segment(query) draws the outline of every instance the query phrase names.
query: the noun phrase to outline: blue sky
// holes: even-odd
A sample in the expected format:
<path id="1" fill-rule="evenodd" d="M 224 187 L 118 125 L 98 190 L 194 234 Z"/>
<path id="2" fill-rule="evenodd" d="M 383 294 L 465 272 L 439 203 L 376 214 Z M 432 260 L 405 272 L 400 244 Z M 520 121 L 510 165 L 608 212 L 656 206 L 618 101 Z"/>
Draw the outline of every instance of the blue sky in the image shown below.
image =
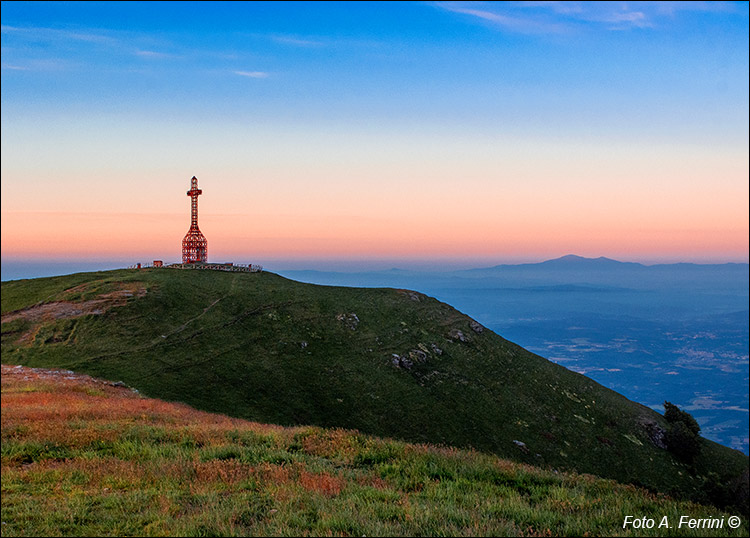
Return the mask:
<path id="1" fill-rule="evenodd" d="M 741 67 L 747 68 L 747 50 L 736 46 L 747 38 L 747 4 L 658 3 L 614 2 L 601 4 L 541 2 L 537 8 L 524 3 L 365 3 L 115 2 L 3 2 L 3 33 L 4 103 L 45 105 L 58 113 L 62 97 L 70 107 L 91 107 L 100 112 L 182 112 L 185 106 L 205 115 L 240 113 L 272 119 L 347 122 L 357 118 L 458 123 L 463 126 L 492 128 L 492 119 L 522 120 L 530 131 L 549 119 L 586 132 L 600 115 L 616 124 L 598 131 L 640 128 L 648 114 L 667 120 L 663 135 L 684 135 L 678 120 L 687 107 L 693 112 L 681 122 L 744 112 L 722 108 L 720 103 L 748 94 Z M 30 88 L 19 72 L 7 77 L 9 71 L 23 71 L 27 78 L 50 72 L 78 74 L 74 77 L 54 76 Z"/>
<path id="2" fill-rule="evenodd" d="M 74 241 L 64 250 L 80 255 L 101 252 L 101 237 L 87 234 L 79 214 L 108 213 L 103 221 L 127 254 L 160 252 L 184 224 L 185 201 L 178 196 L 193 174 L 205 183 L 203 229 L 218 254 L 253 250 L 262 256 L 413 257 L 465 257 L 531 260 L 571 253 L 644 260 L 746 260 L 748 140 L 748 4 L 744 2 L 361 2 L 187 2 L 2 2 L 2 118 L 4 255 L 42 255 L 62 240 L 38 228 L 20 246 L 11 238 L 32 220 L 50 223 L 62 205 Z M 137 213 L 161 221 L 166 235 L 140 245 L 127 244 L 126 225 L 113 216 Z M 266 229 L 227 233 L 255 215 L 272 224 Z M 460 234 L 479 228 L 488 230 L 488 239 L 461 245 Z M 359 233 L 331 233 L 341 218 L 354 222 Z M 607 230 L 611 240 L 587 235 L 590 229 Z M 507 233 L 514 222 L 526 232 Z M 62 181 L 66 191 L 51 194 Z"/>

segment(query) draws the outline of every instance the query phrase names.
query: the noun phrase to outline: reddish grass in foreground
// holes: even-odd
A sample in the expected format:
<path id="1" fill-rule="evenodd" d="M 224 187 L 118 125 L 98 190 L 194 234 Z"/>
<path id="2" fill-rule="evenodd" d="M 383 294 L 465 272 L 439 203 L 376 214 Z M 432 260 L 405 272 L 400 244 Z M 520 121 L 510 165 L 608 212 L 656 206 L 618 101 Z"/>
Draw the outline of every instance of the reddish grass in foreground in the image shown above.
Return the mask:
<path id="1" fill-rule="evenodd" d="M 184 405 L 144 398 L 130 388 L 66 371 L 54 371 L 2 365 L 2 536 L 62 535 L 469 535 L 659 535 L 659 530 L 622 529 L 623 513 L 676 520 L 684 513 L 693 517 L 729 517 L 712 508 L 681 502 L 590 476 L 550 472 L 470 451 L 377 439 L 351 431 L 309 427 L 281 428 L 199 411 Z M 747 523 L 744 519 L 739 530 L 671 529 L 673 535 L 746 535 Z"/>

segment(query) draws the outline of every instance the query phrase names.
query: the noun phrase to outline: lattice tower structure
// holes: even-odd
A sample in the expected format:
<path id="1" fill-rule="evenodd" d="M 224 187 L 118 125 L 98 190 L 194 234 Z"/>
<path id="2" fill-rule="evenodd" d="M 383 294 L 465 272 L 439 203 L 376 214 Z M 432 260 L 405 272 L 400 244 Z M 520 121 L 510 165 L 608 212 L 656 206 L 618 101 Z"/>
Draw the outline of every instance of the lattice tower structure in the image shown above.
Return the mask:
<path id="1" fill-rule="evenodd" d="M 182 242 L 182 263 L 189 263 L 207 263 L 207 240 L 198 227 L 198 205 L 197 200 L 198 196 L 202 194 L 202 190 L 197 187 L 197 179 L 194 175 L 191 180 L 191 189 L 187 192 L 187 196 L 191 197 L 191 223 L 190 228 Z"/>

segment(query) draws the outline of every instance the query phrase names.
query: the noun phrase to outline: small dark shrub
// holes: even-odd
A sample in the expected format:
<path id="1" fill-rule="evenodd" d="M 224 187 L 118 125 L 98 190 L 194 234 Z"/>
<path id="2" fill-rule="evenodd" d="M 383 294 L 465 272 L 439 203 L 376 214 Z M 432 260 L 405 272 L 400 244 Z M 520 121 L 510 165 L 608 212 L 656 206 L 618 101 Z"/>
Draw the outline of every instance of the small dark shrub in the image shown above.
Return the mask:
<path id="1" fill-rule="evenodd" d="M 696 437 L 700 431 L 700 427 L 694 417 L 688 413 L 679 409 L 677 406 L 665 400 L 664 405 L 665 411 L 664 416 L 667 421 L 672 424 L 679 422 L 683 423 Z"/>
<path id="2" fill-rule="evenodd" d="M 691 464 L 700 451 L 701 445 L 699 436 L 694 433 L 682 422 L 674 422 L 669 427 L 666 433 L 665 438 L 666 445 L 668 450 L 681 460 Z"/>

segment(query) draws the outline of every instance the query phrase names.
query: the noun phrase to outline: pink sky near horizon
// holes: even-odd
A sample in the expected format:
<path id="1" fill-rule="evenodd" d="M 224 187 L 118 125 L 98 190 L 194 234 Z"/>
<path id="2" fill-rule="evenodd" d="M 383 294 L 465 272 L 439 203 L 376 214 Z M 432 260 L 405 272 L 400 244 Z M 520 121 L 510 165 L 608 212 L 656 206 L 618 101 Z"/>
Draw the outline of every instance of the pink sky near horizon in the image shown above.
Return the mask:
<path id="1" fill-rule="evenodd" d="M 316 159 L 307 154 L 290 163 L 293 151 L 265 158 L 251 175 L 238 170 L 254 168 L 247 157 L 195 171 L 204 194 L 199 197 L 199 224 L 209 243 L 209 259 L 301 259 L 346 258 L 536 260 L 572 253 L 592 257 L 605 256 L 628 261 L 748 261 L 749 218 L 747 149 L 732 153 L 702 148 L 691 153 L 681 147 L 621 149 L 591 143 L 579 149 L 587 158 L 574 156 L 572 145 L 546 143 L 539 146 L 544 159 L 532 159 L 533 150 L 523 144 L 486 151 L 473 146 L 464 139 L 452 145 L 453 158 L 423 148 L 409 159 L 394 159 L 400 148 L 384 148 L 369 159 L 384 158 L 382 166 L 373 162 L 355 166 Z M 167 260 L 180 260 L 180 243 L 189 226 L 189 198 L 185 195 L 192 173 L 150 166 L 149 161 L 125 171 L 86 169 L 50 176 L 33 161 L 3 162 L 2 203 L 2 256 L 18 258 L 123 257 L 155 256 Z"/>
<path id="2" fill-rule="evenodd" d="M 401 219 L 326 215 L 229 215 L 201 213 L 199 223 L 209 242 L 209 259 L 216 261 L 249 258 L 261 263 L 263 259 L 383 258 L 422 259 L 438 258 L 511 259 L 547 259 L 570 253 L 593 257 L 605 256 L 628 261 L 747 261 L 747 227 L 736 226 L 724 215 L 715 215 L 709 226 L 688 225 L 683 227 L 664 219 L 651 218 L 650 223 L 619 221 L 617 216 L 567 215 L 538 222 L 530 215 L 509 208 L 493 221 L 482 214 L 473 218 L 449 216 L 427 220 L 425 215 L 413 215 Z M 2 256 L 21 258 L 132 257 L 153 256 L 158 259 L 179 261 L 181 241 L 189 225 L 187 206 L 182 214 L 112 213 L 2 212 Z"/>

